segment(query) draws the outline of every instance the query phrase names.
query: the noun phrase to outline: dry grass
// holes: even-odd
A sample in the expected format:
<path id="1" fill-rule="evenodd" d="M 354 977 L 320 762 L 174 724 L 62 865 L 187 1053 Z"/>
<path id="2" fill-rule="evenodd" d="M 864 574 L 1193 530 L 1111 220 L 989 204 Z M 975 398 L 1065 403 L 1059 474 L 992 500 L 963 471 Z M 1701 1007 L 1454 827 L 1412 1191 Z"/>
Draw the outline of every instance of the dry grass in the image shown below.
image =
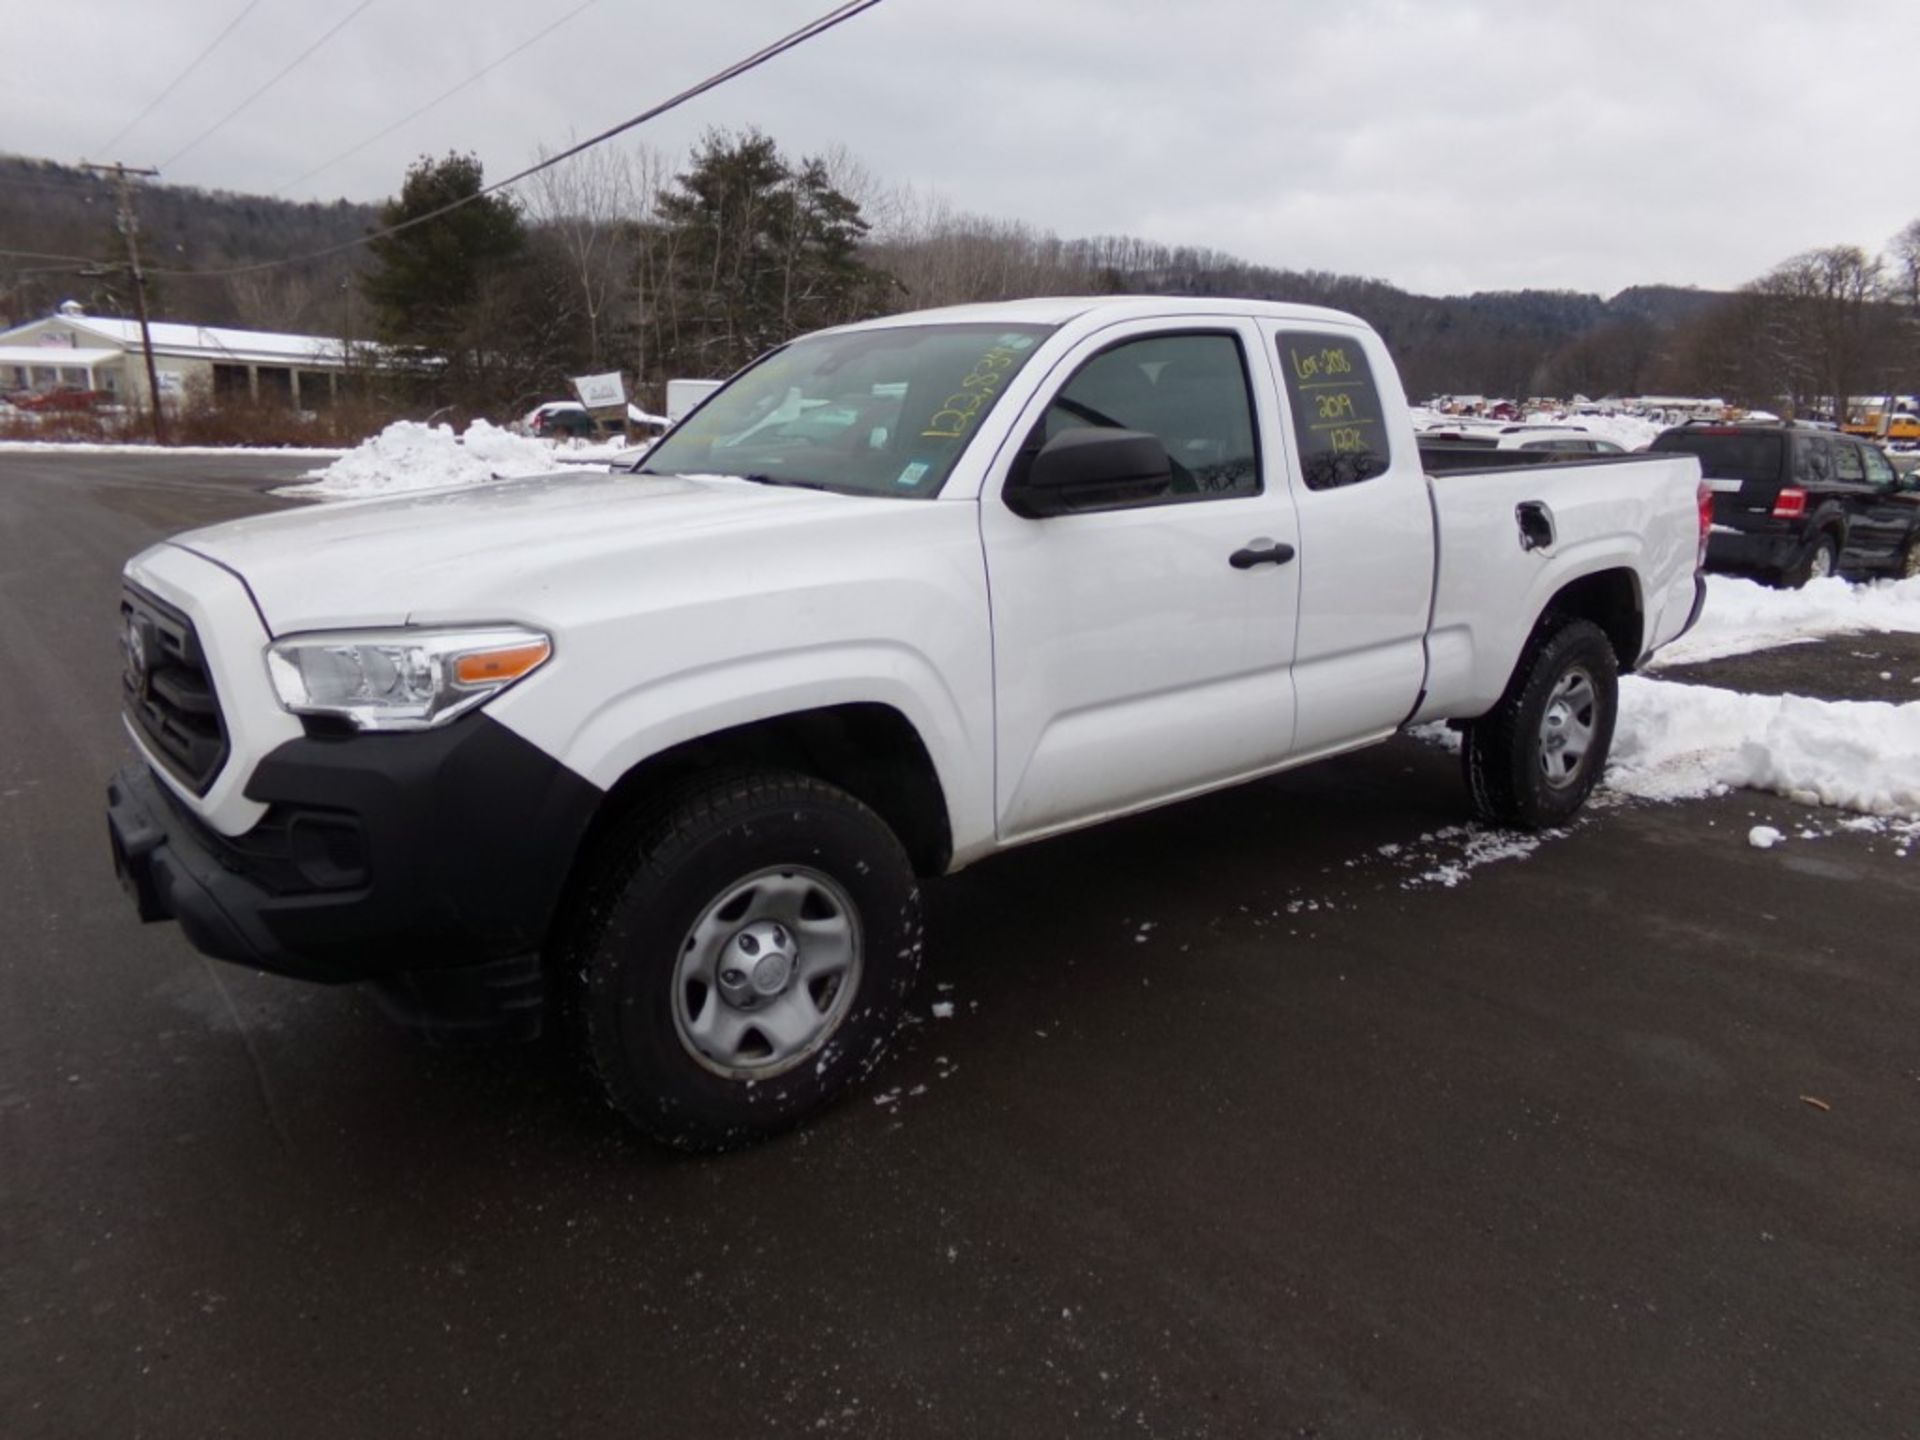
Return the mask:
<path id="1" fill-rule="evenodd" d="M 355 445 L 406 414 L 398 404 L 370 398 L 344 397 L 337 404 L 319 412 L 297 412 L 277 403 L 228 398 L 218 402 L 196 394 L 181 408 L 169 411 L 166 431 L 168 444 L 200 446 L 295 446 L 333 448 Z M 145 413 L 42 412 L 34 414 L 0 410 L 0 439 L 148 443 L 152 438 L 150 419 Z"/>

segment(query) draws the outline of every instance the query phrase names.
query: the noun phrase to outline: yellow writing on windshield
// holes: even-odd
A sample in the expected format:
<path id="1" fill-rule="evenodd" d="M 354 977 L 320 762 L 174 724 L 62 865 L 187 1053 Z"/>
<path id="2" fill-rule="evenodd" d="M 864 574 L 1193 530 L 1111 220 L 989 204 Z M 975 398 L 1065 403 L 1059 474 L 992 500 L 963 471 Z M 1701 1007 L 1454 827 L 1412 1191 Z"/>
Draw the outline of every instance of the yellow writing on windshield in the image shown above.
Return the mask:
<path id="1" fill-rule="evenodd" d="M 945 397 L 921 433 L 922 438 L 959 439 L 997 394 L 1006 376 L 1024 358 L 1021 351 L 1000 342 L 981 356 L 967 376 L 962 378 L 954 392 Z"/>

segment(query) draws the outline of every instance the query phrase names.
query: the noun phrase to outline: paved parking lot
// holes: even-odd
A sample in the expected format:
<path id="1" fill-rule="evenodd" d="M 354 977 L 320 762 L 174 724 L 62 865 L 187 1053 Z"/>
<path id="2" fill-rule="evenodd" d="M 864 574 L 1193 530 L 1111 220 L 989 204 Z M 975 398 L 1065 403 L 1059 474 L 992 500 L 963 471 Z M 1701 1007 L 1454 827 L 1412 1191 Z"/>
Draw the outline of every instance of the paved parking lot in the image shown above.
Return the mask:
<path id="1" fill-rule="evenodd" d="M 429 1052 L 387 1026 L 367 1000 L 200 961 L 170 926 L 139 927 L 110 876 L 100 791 L 119 758 L 113 597 L 123 556 L 171 530 L 272 504 L 257 492 L 299 463 L 0 455 L 0 1282 L 0 1432 L 10 1437 L 455 1435 L 1890 1436 L 1920 1434 L 1920 862 L 1885 837 L 1833 834 L 1756 851 L 1747 827 L 1830 830 L 1831 817 L 1767 796 L 1603 808 L 1521 856 L 1471 834 L 1452 756 L 1416 740 L 1006 856 L 932 888 L 933 946 L 910 1035 L 876 1084 L 790 1139 L 715 1161 L 652 1151 L 586 1096 L 556 1049 Z M 1719 663 L 1715 683 L 1912 700 L 1920 645 L 1874 635 Z"/>

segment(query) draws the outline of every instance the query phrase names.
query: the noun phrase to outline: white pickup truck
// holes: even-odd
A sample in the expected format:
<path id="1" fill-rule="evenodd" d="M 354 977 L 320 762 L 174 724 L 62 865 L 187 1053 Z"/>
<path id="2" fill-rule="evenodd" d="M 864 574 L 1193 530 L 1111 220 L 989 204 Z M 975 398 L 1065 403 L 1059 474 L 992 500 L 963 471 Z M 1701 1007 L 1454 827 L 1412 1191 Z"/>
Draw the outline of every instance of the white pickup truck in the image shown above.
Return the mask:
<path id="1" fill-rule="evenodd" d="M 121 606 L 127 731 L 140 755 L 109 786 L 115 862 L 144 919 L 174 919 L 204 953 L 310 980 L 369 980 L 416 1024 L 531 1033 L 557 1001 L 612 1103 L 647 1133 L 692 1148 L 736 1144 L 794 1122 L 872 1068 L 899 1022 L 922 948 L 918 883 L 1010 847 L 1376 743 L 1425 720 L 1460 728 L 1471 802 L 1490 821 L 1537 828 L 1572 814 L 1600 775 L 1614 724 L 1617 681 L 1698 614 L 1704 518 L 1696 460 L 1684 454 L 1423 474 L 1405 397 L 1381 339 L 1359 320 L 1330 310 L 1250 302 L 1077 297 L 901 315 L 797 339 L 738 374 L 625 474 L 571 474 L 268 514 L 182 535 L 130 561 Z"/>

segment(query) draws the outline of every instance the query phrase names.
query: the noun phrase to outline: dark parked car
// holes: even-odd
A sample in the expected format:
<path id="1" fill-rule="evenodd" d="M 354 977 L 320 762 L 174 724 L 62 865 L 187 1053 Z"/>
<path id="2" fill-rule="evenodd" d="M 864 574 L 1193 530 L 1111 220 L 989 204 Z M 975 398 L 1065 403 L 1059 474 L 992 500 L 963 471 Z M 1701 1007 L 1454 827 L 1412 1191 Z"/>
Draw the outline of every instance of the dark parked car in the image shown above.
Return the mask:
<path id="1" fill-rule="evenodd" d="M 1748 575 L 1791 588 L 1830 574 L 1875 572 L 1909 576 L 1920 574 L 1920 475 L 1900 476 L 1878 446 L 1830 431 L 1782 424 L 1694 424 L 1669 429 L 1653 440 L 1652 451 L 1696 454 L 1715 503 L 1706 568 Z"/>

